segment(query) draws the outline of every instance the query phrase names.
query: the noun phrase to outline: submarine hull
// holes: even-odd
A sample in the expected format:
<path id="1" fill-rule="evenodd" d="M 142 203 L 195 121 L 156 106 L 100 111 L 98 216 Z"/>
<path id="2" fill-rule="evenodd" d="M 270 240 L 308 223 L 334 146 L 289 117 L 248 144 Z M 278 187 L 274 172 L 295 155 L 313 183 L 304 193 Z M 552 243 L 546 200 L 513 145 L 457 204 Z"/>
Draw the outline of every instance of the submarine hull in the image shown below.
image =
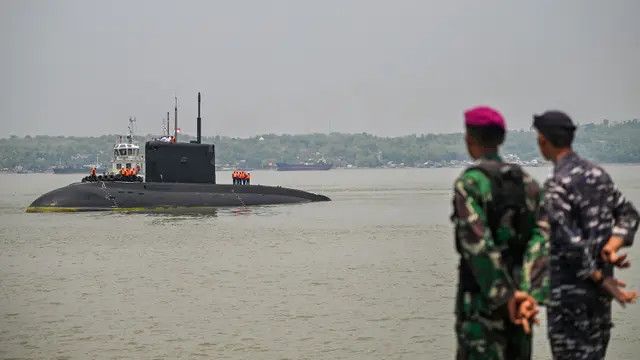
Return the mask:
<path id="1" fill-rule="evenodd" d="M 201 184 L 193 183 L 113 182 L 100 181 L 96 182 L 75 183 L 49 192 L 39 197 L 27 208 L 27 212 L 104 211 L 114 210 L 129 211 L 140 211 L 167 208 L 226 207 L 298 203 L 324 201 L 331 201 L 328 197 L 299 190 L 279 187 L 255 185 Z"/>

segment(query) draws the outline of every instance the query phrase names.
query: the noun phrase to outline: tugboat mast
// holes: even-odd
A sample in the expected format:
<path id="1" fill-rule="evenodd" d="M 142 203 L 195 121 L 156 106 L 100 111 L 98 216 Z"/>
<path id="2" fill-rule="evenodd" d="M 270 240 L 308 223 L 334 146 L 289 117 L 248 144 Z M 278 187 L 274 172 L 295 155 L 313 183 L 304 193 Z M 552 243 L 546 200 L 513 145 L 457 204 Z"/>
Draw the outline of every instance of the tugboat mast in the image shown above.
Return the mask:
<path id="1" fill-rule="evenodd" d="M 127 139 L 129 140 L 129 144 L 133 142 L 133 133 L 134 123 L 136 122 L 136 118 L 134 117 L 130 117 L 129 119 L 129 123 L 128 128 L 129 132 L 127 136 Z"/>

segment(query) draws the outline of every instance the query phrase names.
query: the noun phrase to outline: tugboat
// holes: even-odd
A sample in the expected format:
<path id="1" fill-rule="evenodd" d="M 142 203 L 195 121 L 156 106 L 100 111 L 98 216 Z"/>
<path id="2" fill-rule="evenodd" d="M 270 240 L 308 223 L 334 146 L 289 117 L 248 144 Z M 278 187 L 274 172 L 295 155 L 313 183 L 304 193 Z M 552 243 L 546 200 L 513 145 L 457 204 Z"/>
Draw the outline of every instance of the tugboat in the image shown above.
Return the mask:
<path id="1" fill-rule="evenodd" d="M 120 173 L 120 170 L 124 168 L 129 169 L 137 169 L 138 173 L 144 173 L 144 157 L 140 152 L 140 146 L 134 141 L 134 127 L 136 120 L 134 117 L 130 117 L 129 120 L 128 131 L 128 135 L 125 137 L 126 141 L 120 136 L 118 141 L 113 148 L 113 157 L 111 162 L 112 166 L 111 172 L 114 174 Z"/>
<path id="2" fill-rule="evenodd" d="M 123 211 L 150 211 L 177 208 L 205 208 L 231 206 L 242 206 L 331 201 L 326 196 L 289 188 L 257 185 L 216 184 L 215 163 L 215 148 L 213 144 L 201 144 L 200 92 L 198 95 L 197 140 L 187 143 L 158 141 L 154 140 L 145 143 L 145 182 L 135 175 L 127 176 L 127 172 L 113 176 L 98 176 L 94 173 L 83 182 L 74 183 L 47 193 L 37 198 L 25 211 L 29 212 Z"/>

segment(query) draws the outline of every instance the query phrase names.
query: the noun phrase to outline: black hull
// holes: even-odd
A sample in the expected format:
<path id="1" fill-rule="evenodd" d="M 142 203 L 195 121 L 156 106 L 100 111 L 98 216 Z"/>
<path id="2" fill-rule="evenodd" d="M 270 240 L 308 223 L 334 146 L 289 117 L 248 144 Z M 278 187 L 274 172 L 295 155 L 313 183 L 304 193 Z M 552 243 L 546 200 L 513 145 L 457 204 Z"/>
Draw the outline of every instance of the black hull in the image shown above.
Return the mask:
<path id="1" fill-rule="evenodd" d="M 228 207 L 312 202 L 319 201 L 329 201 L 329 197 L 289 188 L 255 185 L 198 184 L 182 183 L 151 183 L 129 182 L 87 182 L 85 183 L 75 183 L 49 192 L 39 197 L 27 208 L 27 212 L 61 212 L 118 210 L 125 211 L 139 211 L 170 208 Z"/>

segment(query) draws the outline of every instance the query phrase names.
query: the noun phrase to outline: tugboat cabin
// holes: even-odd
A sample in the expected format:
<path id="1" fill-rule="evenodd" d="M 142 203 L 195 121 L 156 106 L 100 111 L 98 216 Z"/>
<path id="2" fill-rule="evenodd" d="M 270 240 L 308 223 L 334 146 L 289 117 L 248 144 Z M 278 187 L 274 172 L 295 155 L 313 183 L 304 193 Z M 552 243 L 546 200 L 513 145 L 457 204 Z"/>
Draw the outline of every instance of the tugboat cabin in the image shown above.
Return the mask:
<path id="1" fill-rule="evenodd" d="M 144 165 L 144 159 L 140 152 L 140 148 L 138 145 L 130 143 L 118 143 L 114 145 L 113 163 L 112 172 L 117 173 L 123 168 L 134 169 L 139 167 L 141 171 Z"/>
<path id="2" fill-rule="evenodd" d="M 134 118 L 129 118 L 128 134 L 125 141 L 121 135 L 115 145 L 114 144 L 112 163 L 112 174 L 119 174 L 121 169 L 137 169 L 139 174 L 144 171 L 144 164 L 145 162 L 144 157 L 140 152 L 140 146 L 135 143 L 134 139 L 133 130 L 136 119 Z"/>

